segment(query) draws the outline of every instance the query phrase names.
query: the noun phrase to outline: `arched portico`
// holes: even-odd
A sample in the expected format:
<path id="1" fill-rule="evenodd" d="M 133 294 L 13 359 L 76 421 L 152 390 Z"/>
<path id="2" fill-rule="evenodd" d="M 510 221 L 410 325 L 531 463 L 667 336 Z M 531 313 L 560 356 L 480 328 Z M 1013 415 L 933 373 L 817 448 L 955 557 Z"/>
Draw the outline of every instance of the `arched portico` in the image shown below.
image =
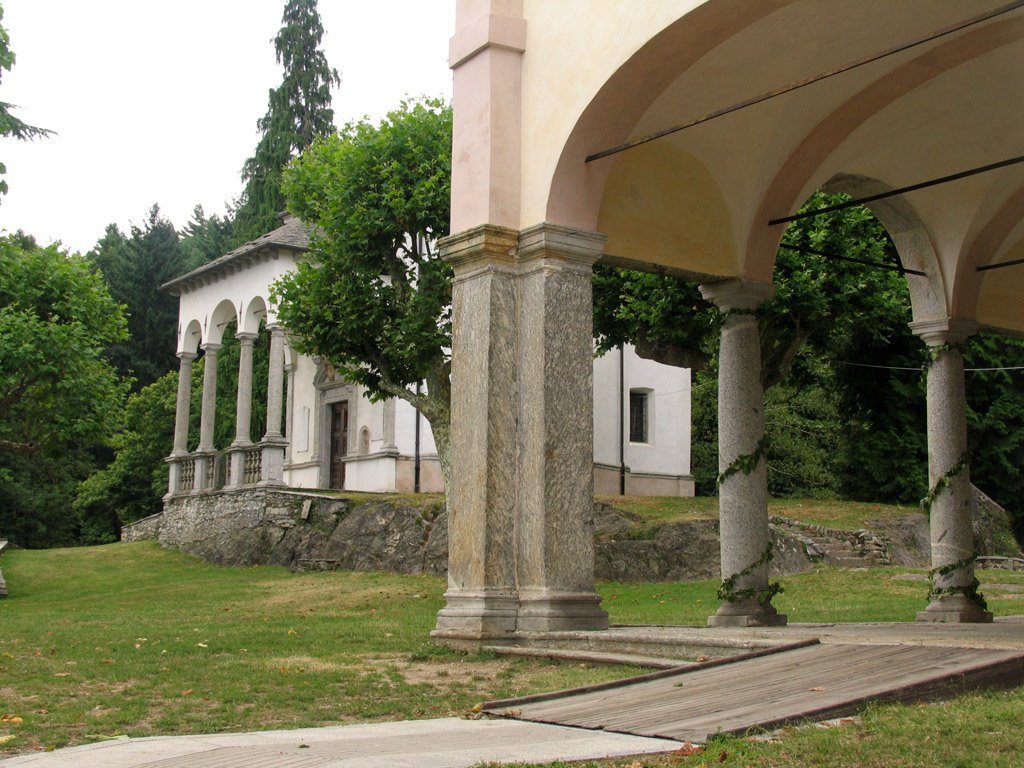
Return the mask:
<path id="1" fill-rule="evenodd" d="M 636 4 L 608 0 L 600 15 L 542 0 L 461 0 L 451 49 L 455 88 L 452 236 L 443 246 L 456 268 L 453 395 L 453 465 L 464 486 L 451 496 L 453 563 L 448 605 L 439 615 L 438 636 L 473 638 L 526 628 L 523 531 L 545 528 L 547 511 L 522 503 L 555 487 L 570 487 L 572 466 L 553 460 L 535 475 L 526 469 L 526 426 L 559 411 L 555 391 L 540 401 L 528 396 L 526 367 L 546 359 L 549 342 L 529 329 L 556 317 L 561 328 L 583 329 L 589 307 L 573 301 L 525 315 L 524 243 L 540 232 L 558 233 L 563 242 L 592 243 L 591 257 L 644 269 L 669 269 L 699 281 L 727 316 L 726 331 L 745 350 L 758 335 L 745 317 L 768 291 L 785 217 L 819 187 L 859 194 L 916 184 L 1020 155 L 1024 147 L 1015 142 L 1024 113 L 1019 94 L 1024 82 L 1024 10 L 986 0 L 954 3 L 817 0 L 669 2 L 638 12 Z M 872 203 L 872 208 L 891 233 L 905 266 L 926 273 L 910 280 L 914 329 L 934 351 L 936 385 L 929 387 L 929 455 L 933 483 L 959 465 L 956 411 L 964 409 L 954 346 L 979 324 L 993 330 L 1024 331 L 1024 270 L 1005 270 L 996 281 L 976 267 L 1024 256 L 1024 165 L 1015 164 Z M 743 525 L 723 525 L 723 580 L 765 571 L 755 551 L 767 519 L 756 469 L 735 505 Z M 760 395 L 739 383 L 749 380 L 757 361 L 741 351 L 722 367 L 722 393 L 752 408 Z M 724 474 L 738 459 L 756 459 L 758 420 L 746 419 L 719 462 Z M 933 515 L 933 541 L 963 538 L 963 504 Z M 940 592 L 924 619 L 973 620 L 985 617 L 948 605 Z M 769 612 L 748 605 L 749 611 L 722 610 L 738 623 L 775 623 Z M 566 610 L 559 626 L 595 627 L 594 615 Z M 586 515 L 570 515 L 558 524 L 580 537 L 587 527 Z M 744 588 L 763 593 L 767 577 L 758 575 Z M 951 554 L 938 547 L 935 566 L 949 566 Z M 458 374 L 459 358 L 475 361 L 472 373 Z M 500 357 L 503 348 L 520 349 L 519 357 Z M 560 427 L 577 429 L 569 411 Z M 500 429 L 506 406 L 514 420 Z"/>

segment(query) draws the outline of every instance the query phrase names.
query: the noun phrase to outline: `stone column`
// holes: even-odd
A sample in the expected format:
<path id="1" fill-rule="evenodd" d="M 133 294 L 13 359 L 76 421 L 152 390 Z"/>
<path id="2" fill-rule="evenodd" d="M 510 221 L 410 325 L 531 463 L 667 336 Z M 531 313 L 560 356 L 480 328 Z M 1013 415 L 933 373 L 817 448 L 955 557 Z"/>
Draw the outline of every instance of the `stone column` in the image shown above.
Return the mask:
<path id="1" fill-rule="evenodd" d="M 192 364 L 196 357 L 196 353 L 185 351 L 178 353 L 179 362 L 179 374 L 177 394 L 173 448 L 169 460 L 169 485 L 168 490 L 170 494 L 176 493 L 180 488 L 181 467 L 180 462 L 176 460 L 188 455 L 188 434 L 191 398 Z"/>
<path id="2" fill-rule="evenodd" d="M 962 352 L 958 346 L 977 330 L 976 322 L 953 318 L 939 321 L 919 321 L 910 323 L 912 330 L 928 345 L 931 362 L 927 369 L 927 416 L 929 491 L 924 503 L 929 510 L 932 572 L 932 591 L 927 609 L 917 614 L 918 621 L 947 622 L 989 622 L 993 616 L 975 601 L 974 542 L 972 526 L 973 508 L 968 456 L 965 385 Z"/>
<path id="3" fill-rule="evenodd" d="M 275 325 L 269 327 L 271 336 L 269 360 L 266 431 L 263 437 L 263 455 L 261 484 L 279 485 L 282 481 L 283 474 L 284 440 L 281 429 L 284 389 L 284 328 Z"/>
<path id="4" fill-rule="evenodd" d="M 543 223 L 520 232 L 517 253 L 519 271 L 518 354 L 519 410 L 519 478 L 517 538 L 517 577 L 519 589 L 518 630 L 547 631 L 608 628 L 608 617 L 594 588 L 593 449 L 593 397 L 592 266 L 602 253 L 605 236 Z"/>
<path id="5" fill-rule="evenodd" d="M 240 332 L 235 335 L 240 344 L 237 394 L 236 407 L 236 435 L 229 449 L 230 463 L 228 485 L 237 488 L 243 484 L 245 453 L 244 449 L 252 445 L 251 434 L 253 350 L 254 344 L 257 334 L 253 333 Z"/>
<path id="6" fill-rule="evenodd" d="M 770 541 L 767 510 L 767 467 L 761 452 L 764 434 L 764 400 L 761 379 L 760 341 L 756 309 L 774 293 L 774 285 L 733 279 L 699 286 L 704 298 L 714 302 L 723 316 L 719 360 L 718 428 L 720 485 L 719 489 L 721 566 L 723 586 L 732 596 L 723 600 L 716 614 L 708 618 L 710 626 L 773 626 L 786 624 L 786 617 L 778 613 L 770 603 L 768 554 Z M 737 467 L 744 459 L 755 464 L 751 470 Z"/>
<path id="7" fill-rule="evenodd" d="M 210 462 L 215 461 L 214 435 L 216 411 L 217 363 L 221 344 L 208 343 L 202 346 L 204 353 L 204 372 L 200 428 L 200 435 L 195 466 L 195 490 L 204 490 L 208 488 L 207 473 Z"/>
<path id="8" fill-rule="evenodd" d="M 485 224 L 441 240 L 441 252 L 454 268 L 453 300 L 451 455 L 452 477 L 447 493 L 449 537 L 448 589 L 432 635 L 456 646 L 461 641 L 472 648 L 479 640 L 511 635 L 515 629 L 518 604 L 516 593 L 514 532 L 516 504 L 517 406 L 516 276 L 512 252 L 517 243 L 517 231 Z"/>

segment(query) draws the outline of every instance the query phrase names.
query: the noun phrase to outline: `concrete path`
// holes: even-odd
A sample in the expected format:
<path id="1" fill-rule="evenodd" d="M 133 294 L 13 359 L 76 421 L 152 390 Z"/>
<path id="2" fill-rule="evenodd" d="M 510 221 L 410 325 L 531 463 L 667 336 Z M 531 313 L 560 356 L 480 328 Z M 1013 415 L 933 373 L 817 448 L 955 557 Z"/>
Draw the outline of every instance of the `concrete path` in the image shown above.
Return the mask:
<path id="1" fill-rule="evenodd" d="M 656 753 L 677 749 L 679 742 L 549 725 L 502 720 L 466 720 L 449 718 L 253 733 L 123 739 L 0 760 L 2 768 L 229 768 L 431 768 L 467 768 L 482 762 L 545 762 Z"/>

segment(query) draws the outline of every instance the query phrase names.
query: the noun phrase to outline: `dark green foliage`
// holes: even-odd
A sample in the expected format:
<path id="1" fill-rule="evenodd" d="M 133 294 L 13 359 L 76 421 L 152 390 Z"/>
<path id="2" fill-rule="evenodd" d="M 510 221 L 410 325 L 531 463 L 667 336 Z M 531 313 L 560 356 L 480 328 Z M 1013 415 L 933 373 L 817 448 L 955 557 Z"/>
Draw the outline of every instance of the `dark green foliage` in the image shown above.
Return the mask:
<path id="1" fill-rule="evenodd" d="M 285 188 L 291 211 L 316 229 L 311 242 L 311 258 L 274 287 L 281 320 L 297 336 L 296 346 L 306 354 L 323 356 L 347 379 L 366 386 L 372 398 L 401 397 L 415 404 L 431 423 L 443 469 L 447 467 L 447 434 L 450 404 L 451 268 L 439 258 L 435 242 L 448 231 L 451 163 L 451 109 L 438 101 L 405 103 L 376 127 L 365 121 L 348 125 L 340 134 L 317 141 L 286 173 Z M 418 397 L 409 389 L 422 380 L 427 383 L 427 393 Z"/>
<path id="2" fill-rule="evenodd" d="M 178 380 L 178 371 L 172 371 L 130 397 L 124 412 L 124 429 L 111 440 L 115 455 L 112 462 L 86 479 L 79 487 L 74 506 L 81 520 L 90 522 L 92 536 L 84 538 L 88 544 L 116 540 L 121 526 L 162 510 L 162 496 L 167 492 L 168 472 L 165 460 L 172 449 Z M 234 337 L 234 323 L 225 328 L 224 342 L 218 357 L 217 403 L 214 445 L 221 449 L 231 444 L 235 437 L 239 344 Z M 265 429 L 269 349 L 269 334 L 262 326 L 254 345 L 253 366 L 252 440 L 259 441 Z M 201 407 L 204 360 L 201 356 L 193 365 L 189 436 L 189 446 L 194 449 L 198 441 Z"/>
<path id="3" fill-rule="evenodd" d="M 112 366 L 103 358 L 106 348 L 125 339 L 125 320 L 100 279 L 83 258 L 62 253 L 57 247 L 39 248 L 32 239 L 20 234 L 0 238 L 0 532 L 22 545 L 34 547 L 73 541 L 78 527 L 70 508 L 75 485 L 92 467 L 92 452 L 102 445 L 119 420 L 125 390 Z"/>
<path id="4" fill-rule="evenodd" d="M 282 170 L 294 156 L 298 155 L 316 139 L 334 132 L 330 87 L 341 83 L 337 71 L 329 66 L 320 46 L 323 30 L 315 0 L 287 0 L 282 19 L 282 26 L 274 41 L 277 61 L 285 68 L 282 83 L 270 91 L 268 111 L 257 123 L 261 138 L 253 155 L 243 164 L 242 175 L 245 186 L 235 220 L 235 243 L 241 244 L 271 230 L 276 224 L 276 216 L 285 209 L 285 199 L 281 190 Z"/>
<path id="5" fill-rule="evenodd" d="M 122 376 L 134 378 L 137 389 L 146 386 L 177 366 L 175 355 L 176 331 L 178 323 L 178 298 L 158 290 L 161 284 L 183 273 L 187 265 L 185 255 L 173 224 L 160 216 L 159 208 L 155 204 L 150 210 L 144 227 L 131 226 L 131 237 L 125 237 L 115 225 L 110 225 L 89 256 L 102 273 L 114 299 L 125 306 L 128 319 L 129 339 L 111 347 L 111 357 Z"/>
<path id="6" fill-rule="evenodd" d="M 1024 541 L 1024 423 L 1024 370 L 1003 370 L 999 371 L 969 371 L 965 374 L 967 392 L 971 481 L 1012 513 L 1018 540 Z M 965 347 L 965 364 L 967 368 L 1011 368 L 1024 366 L 1024 341 L 983 333 L 969 339 Z"/>
<path id="7" fill-rule="evenodd" d="M 892 400 L 889 382 L 865 388 L 863 381 L 894 378 L 905 386 L 907 376 L 841 365 L 851 361 L 889 366 L 924 349 L 905 326 L 910 317 L 908 290 L 900 274 L 782 248 L 778 253 L 774 278 L 776 293 L 758 312 L 762 346 L 762 381 L 766 388 L 766 426 L 770 492 L 777 495 L 826 495 L 841 490 L 858 498 L 915 500 L 921 496 L 921 456 L 926 456 L 923 421 L 905 399 Z M 712 493 L 718 472 L 716 439 L 717 409 L 716 363 L 719 329 L 716 309 L 701 298 L 696 285 L 673 277 L 622 271 L 604 267 L 595 270 L 595 328 L 602 350 L 624 342 L 637 344 L 639 354 L 669 364 L 695 368 L 692 470 L 701 493 Z M 783 243 L 893 266 L 897 263 L 894 247 L 878 221 L 865 208 L 853 208 L 841 214 L 804 219 L 788 227 Z M 803 209 L 821 208 L 845 198 L 816 194 Z M 903 451 L 900 455 L 883 447 L 897 430 Z M 901 393 L 904 397 L 920 395 L 917 378 Z"/>
<path id="8" fill-rule="evenodd" d="M 51 135 L 53 131 L 28 124 L 13 115 L 11 111 L 16 106 L 0 100 L 0 136 L 10 136 L 23 141 Z M 16 57 L 9 45 L 9 35 L 6 29 L 0 24 L 0 78 L 5 70 L 9 72 L 15 62 Z M 6 180 L 0 179 L 0 195 L 4 194 L 9 190 Z M 0 162 L 0 177 L 6 172 L 6 166 Z M 3 9 L 0 5 L 0 21 L 3 17 Z"/>
<path id="9" fill-rule="evenodd" d="M 223 255 L 232 250 L 233 236 L 233 219 L 230 212 L 223 218 L 216 214 L 207 218 L 201 205 L 196 205 L 193 210 L 192 218 L 180 232 L 181 244 L 184 255 L 182 273 L 190 271 Z"/>

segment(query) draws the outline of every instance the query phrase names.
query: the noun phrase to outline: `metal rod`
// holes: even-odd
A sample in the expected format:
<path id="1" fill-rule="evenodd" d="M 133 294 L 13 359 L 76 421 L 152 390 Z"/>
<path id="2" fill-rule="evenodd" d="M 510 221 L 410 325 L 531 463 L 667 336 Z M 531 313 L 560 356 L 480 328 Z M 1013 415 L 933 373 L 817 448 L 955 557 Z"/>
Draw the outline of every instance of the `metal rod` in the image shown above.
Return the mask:
<path id="1" fill-rule="evenodd" d="M 415 411 L 414 442 L 414 493 L 421 493 L 421 455 L 420 410 L 416 406 Z M 416 382 L 416 390 L 417 402 L 421 393 L 421 382 Z"/>
<path id="2" fill-rule="evenodd" d="M 840 210 L 930 187 L 958 180 L 983 173 L 1024 162 L 1024 155 L 997 162 L 907 186 L 829 206 L 815 210 L 769 220 L 769 226 L 786 223 Z"/>
<path id="3" fill-rule="evenodd" d="M 977 267 L 976 271 L 980 272 L 1024 264 L 1024 258 Z"/>
<path id="4" fill-rule="evenodd" d="M 831 254 L 807 247 L 791 245 L 783 243 L 779 247 L 796 252 L 817 255 L 825 258 L 844 261 L 889 271 L 895 271 L 901 274 L 907 274 L 921 276 L 925 276 L 925 272 L 905 268 L 901 265 L 894 265 L 878 263 L 862 259 L 835 254 Z"/>
<path id="5" fill-rule="evenodd" d="M 620 343 L 619 348 L 619 465 L 619 496 L 626 496 L 626 478 L 625 445 L 626 440 L 625 427 L 625 376 L 624 345 Z"/>
<path id="6" fill-rule="evenodd" d="M 774 89 L 760 95 L 746 99 L 724 108 L 713 111 L 695 119 L 669 127 L 635 140 L 628 141 L 611 148 L 588 155 L 585 160 L 587 163 L 625 151 L 669 135 L 760 103 L 893 55 L 1013 11 L 1024 6 L 1024 0 L 1015 1 L 982 14 L 940 29 L 926 35 L 878 52 L 838 67 L 803 79 L 791 84 Z"/>

